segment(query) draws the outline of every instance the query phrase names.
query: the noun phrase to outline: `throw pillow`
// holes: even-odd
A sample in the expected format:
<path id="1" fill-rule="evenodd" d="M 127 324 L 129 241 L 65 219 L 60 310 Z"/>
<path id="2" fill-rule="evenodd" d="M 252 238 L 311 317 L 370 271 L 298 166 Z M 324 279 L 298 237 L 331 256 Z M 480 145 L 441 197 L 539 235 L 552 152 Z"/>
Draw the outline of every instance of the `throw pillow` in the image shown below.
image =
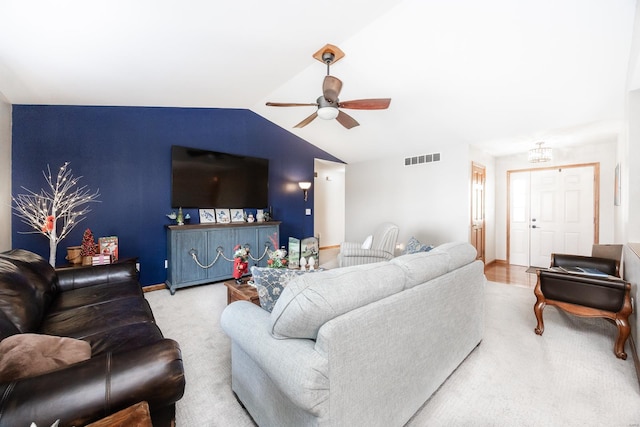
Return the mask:
<path id="1" fill-rule="evenodd" d="M 365 240 L 362 245 L 362 249 L 371 249 L 372 245 L 373 236 L 371 235 L 369 235 Z"/>
<path id="2" fill-rule="evenodd" d="M 285 268 L 269 268 L 252 266 L 251 271 L 253 281 L 257 289 L 261 307 L 269 312 L 271 312 L 283 290 L 292 279 L 297 276 L 305 273 L 305 270 L 296 270 Z"/>
<path id="3" fill-rule="evenodd" d="M 7 382 L 28 377 L 35 376 L 59 369 L 91 358 L 91 347 L 89 343 L 81 340 L 65 337 L 25 333 L 10 336 L 0 342 L 0 381 Z"/>
<path id="4" fill-rule="evenodd" d="M 405 248 L 405 254 L 410 254 L 420 252 L 427 252 L 434 248 L 432 245 L 426 245 L 422 244 L 419 240 L 412 236 L 409 240 Z"/>

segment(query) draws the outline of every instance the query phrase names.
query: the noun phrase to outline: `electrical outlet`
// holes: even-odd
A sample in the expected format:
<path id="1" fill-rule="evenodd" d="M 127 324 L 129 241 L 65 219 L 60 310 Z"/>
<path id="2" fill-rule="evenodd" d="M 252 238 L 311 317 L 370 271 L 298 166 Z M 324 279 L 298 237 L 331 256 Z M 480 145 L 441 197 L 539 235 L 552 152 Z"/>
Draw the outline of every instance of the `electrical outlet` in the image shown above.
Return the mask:
<path id="1" fill-rule="evenodd" d="M 311 214 L 311 210 L 312 209 L 308 208 L 306 209 L 305 210 L 305 215 L 310 216 Z"/>
<path id="2" fill-rule="evenodd" d="M 164 262 L 164 268 L 167 269 L 168 267 L 168 262 L 166 259 Z"/>

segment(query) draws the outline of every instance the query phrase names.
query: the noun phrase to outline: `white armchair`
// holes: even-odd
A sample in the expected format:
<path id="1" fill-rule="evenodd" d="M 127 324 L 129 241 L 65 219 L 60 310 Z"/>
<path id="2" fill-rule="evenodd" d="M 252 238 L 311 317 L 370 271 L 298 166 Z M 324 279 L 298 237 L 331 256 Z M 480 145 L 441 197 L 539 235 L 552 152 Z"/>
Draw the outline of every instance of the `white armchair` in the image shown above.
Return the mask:
<path id="1" fill-rule="evenodd" d="M 392 223 L 387 222 L 380 225 L 372 235 L 368 237 L 366 241 L 358 243 L 354 242 L 342 242 L 338 260 L 339 267 L 344 267 L 390 260 L 394 257 L 394 253 L 399 231 L 398 226 Z"/>

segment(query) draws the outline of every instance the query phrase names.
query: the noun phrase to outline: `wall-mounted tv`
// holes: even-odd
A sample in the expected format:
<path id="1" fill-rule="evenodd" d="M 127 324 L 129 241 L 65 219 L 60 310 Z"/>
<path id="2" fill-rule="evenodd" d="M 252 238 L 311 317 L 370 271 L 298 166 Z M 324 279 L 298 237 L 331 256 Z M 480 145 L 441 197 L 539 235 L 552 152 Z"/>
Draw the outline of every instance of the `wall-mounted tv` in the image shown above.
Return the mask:
<path id="1" fill-rule="evenodd" d="M 195 208 L 263 208 L 268 207 L 268 186 L 269 164 L 268 159 L 252 157 L 173 145 L 171 155 L 172 207 Z"/>

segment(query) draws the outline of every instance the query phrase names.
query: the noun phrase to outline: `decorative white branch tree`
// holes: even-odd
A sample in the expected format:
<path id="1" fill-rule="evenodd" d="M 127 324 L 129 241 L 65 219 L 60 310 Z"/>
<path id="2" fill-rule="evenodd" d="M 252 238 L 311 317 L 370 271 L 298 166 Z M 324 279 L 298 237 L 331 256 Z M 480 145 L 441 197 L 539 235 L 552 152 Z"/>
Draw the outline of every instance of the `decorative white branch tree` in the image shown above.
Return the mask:
<path id="1" fill-rule="evenodd" d="M 14 214 L 21 218 L 23 222 L 36 230 L 27 233 L 39 233 L 45 235 L 49 240 L 49 246 L 50 250 L 49 263 L 55 267 L 57 245 L 80 222 L 85 219 L 84 216 L 91 211 L 87 204 L 91 202 L 97 202 L 98 190 L 92 192 L 85 186 L 78 187 L 77 183 L 82 177 L 74 178 L 68 166 L 70 162 L 66 162 L 59 170 L 54 182 L 49 166 L 42 172 L 49 187 L 37 193 L 22 187 L 28 194 L 20 194 L 15 197 L 12 196 Z"/>

